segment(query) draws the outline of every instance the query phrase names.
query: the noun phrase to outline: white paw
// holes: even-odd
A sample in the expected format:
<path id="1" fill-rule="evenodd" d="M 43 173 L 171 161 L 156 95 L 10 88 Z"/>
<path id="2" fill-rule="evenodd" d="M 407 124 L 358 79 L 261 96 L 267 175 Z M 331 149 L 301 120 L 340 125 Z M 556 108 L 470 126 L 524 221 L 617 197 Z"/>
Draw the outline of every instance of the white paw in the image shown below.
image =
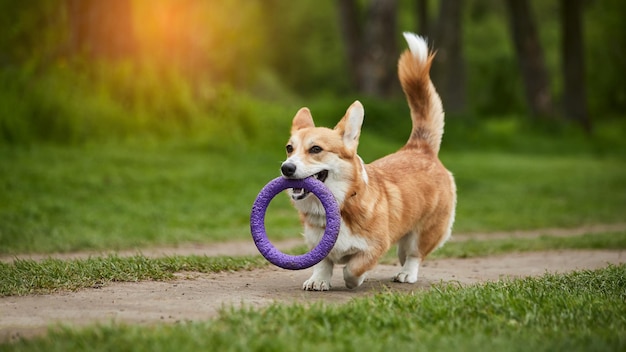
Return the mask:
<path id="1" fill-rule="evenodd" d="M 400 272 L 394 276 L 393 281 L 397 282 L 406 283 L 415 283 L 417 280 L 417 273 L 410 273 L 403 271 Z"/>
<path id="2" fill-rule="evenodd" d="M 406 259 L 401 271 L 393 277 L 393 281 L 404 283 L 413 283 L 417 282 L 420 263 L 420 259 L 409 255 Z"/>
<path id="3" fill-rule="evenodd" d="M 303 283 L 303 290 L 310 291 L 327 291 L 331 288 L 330 282 L 329 280 L 325 280 L 313 277 L 310 278 Z"/>

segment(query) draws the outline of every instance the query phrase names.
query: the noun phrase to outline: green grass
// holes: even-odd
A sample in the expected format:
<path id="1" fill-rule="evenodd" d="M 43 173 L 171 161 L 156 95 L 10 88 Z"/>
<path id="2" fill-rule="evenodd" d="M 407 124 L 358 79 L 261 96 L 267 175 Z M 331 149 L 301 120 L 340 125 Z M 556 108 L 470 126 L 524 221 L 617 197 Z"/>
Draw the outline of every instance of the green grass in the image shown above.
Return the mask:
<path id="1" fill-rule="evenodd" d="M 249 238 L 249 212 L 254 198 L 263 185 L 278 174 L 279 158 L 259 154 L 253 159 L 200 147 L 142 148 L 104 146 L 100 148 L 72 149 L 61 148 L 3 149 L 0 153 L 0 229 L 0 253 L 72 251 L 82 249 L 113 249 L 184 242 L 207 242 Z M 274 239 L 297 234 L 299 222 L 286 197 L 280 196 L 272 204 L 271 215 L 278 226 L 271 232 Z"/>
<path id="2" fill-rule="evenodd" d="M 174 256 L 159 258 L 150 258 L 140 255 L 125 257 L 111 255 L 104 257 L 95 257 L 67 261 L 51 258 L 40 261 L 19 259 L 11 263 L 0 263 L 0 296 L 21 295 L 52 292 L 62 290 L 74 290 L 89 287 L 99 286 L 118 281 L 165 280 L 172 279 L 174 273 L 183 271 L 208 272 L 247 270 L 266 266 L 267 262 L 261 256 L 245 257 Z M 483 256 L 518 251 L 541 251 L 557 249 L 626 249 L 626 231 L 617 233 L 606 233 L 569 237 L 542 237 L 531 239 L 508 239 L 481 241 L 451 242 L 432 254 L 432 258 L 469 257 Z M 386 263 L 398 261 L 392 249 L 381 261 Z M 289 252 L 295 254 L 300 254 L 306 251 L 302 246 Z"/>
<path id="3" fill-rule="evenodd" d="M 249 212 L 253 201 L 261 187 L 279 174 L 283 140 L 275 140 L 272 147 L 250 148 L 225 145 L 223 151 L 206 142 L 170 142 L 148 146 L 129 143 L 79 147 L 40 146 L 24 147 L 0 147 L 0 253 L 9 254 L 28 252 L 65 252 L 86 249 L 117 249 L 182 243 L 249 239 Z M 626 211 L 626 159 L 613 154 L 601 156 L 592 153 L 564 155 L 476 151 L 448 151 L 441 155 L 448 168 L 454 173 L 458 187 L 458 205 L 455 233 L 501 231 L 550 227 L 574 227 L 587 224 L 623 222 Z M 273 240 L 299 236 L 301 229 L 297 216 L 285 196 L 280 195 L 272 202 L 267 214 L 267 229 Z M 399 145 L 364 134 L 360 153 L 367 162 L 396 149 Z"/>
<path id="4" fill-rule="evenodd" d="M 46 337 L 22 341 L 4 346 L 6 350 L 23 351 L 65 351 L 90 349 L 96 351 L 120 350 L 147 351 L 187 351 L 208 350 L 231 351 L 309 351 L 330 350 L 337 351 L 440 350 L 469 351 L 623 351 L 626 347 L 626 264 L 593 271 L 582 271 L 564 275 L 545 275 L 541 277 L 502 281 L 466 287 L 448 284 L 437 285 L 432 289 L 411 294 L 381 293 L 372 298 L 356 299 L 344 305 L 309 304 L 276 304 L 263 309 L 226 309 L 214 320 L 181 324 L 144 326 L 114 324 L 80 329 L 56 328 Z"/>
<path id="5" fill-rule="evenodd" d="M 476 232 L 483 231 L 529 229 L 551 227 L 573 227 L 589 223 L 622 222 L 626 213 L 626 159 L 615 157 L 597 157 L 592 154 L 575 156 L 567 155 L 526 155 L 483 152 L 485 153 L 451 153 L 443 156 L 444 161 L 455 174 L 459 194 L 457 218 L 455 228 L 457 232 Z"/>
<path id="6" fill-rule="evenodd" d="M 87 259 L 63 260 L 50 258 L 40 261 L 18 259 L 11 263 L 0 263 L 0 276 L 2 280 L 0 286 L 0 296 L 20 295 L 55 292 L 61 290 L 74 290 L 105 285 L 111 282 L 132 282 L 146 280 L 168 280 L 174 278 L 173 274 L 178 272 L 187 271 L 210 273 L 226 271 L 247 270 L 266 266 L 267 262 L 260 256 L 244 257 L 173 256 L 158 258 L 150 258 L 140 255 L 128 257 L 120 257 L 113 254 L 106 257 L 92 257 Z"/>
<path id="7" fill-rule="evenodd" d="M 626 249 L 626 231 L 616 232 L 587 234 L 580 236 L 557 237 L 555 236 L 543 236 L 536 238 L 518 238 L 481 240 L 470 240 L 458 242 L 449 242 L 432 254 L 430 258 L 447 258 L 451 257 L 464 258 L 495 255 L 513 252 L 545 251 L 550 250 L 573 249 Z"/>
<path id="8" fill-rule="evenodd" d="M 565 237 L 553 236 L 542 236 L 535 238 L 512 238 L 481 240 L 475 240 L 449 241 L 442 247 L 433 252 L 427 259 L 454 258 L 467 258 L 496 255 L 514 252 L 524 252 L 557 250 L 570 249 L 621 250 L 626 249 L 626 232 L 592 233 L 579 236 L 569 236 Z M 398 263 L 395 247 L 394 246 L 381 260 L 382 263 Z"/>

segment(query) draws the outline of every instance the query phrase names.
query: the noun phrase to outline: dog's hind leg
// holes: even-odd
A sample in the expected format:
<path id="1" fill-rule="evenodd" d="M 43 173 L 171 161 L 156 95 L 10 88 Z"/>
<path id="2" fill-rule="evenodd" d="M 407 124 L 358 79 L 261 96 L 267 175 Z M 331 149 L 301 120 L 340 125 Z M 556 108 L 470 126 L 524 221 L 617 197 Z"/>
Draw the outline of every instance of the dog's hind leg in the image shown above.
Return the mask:
<path id="1" fill-rule="evenodd" d="M 417 280 L 419 268 L 422 260 L 418 248 L 418 237 L 416 231 L 411 231 L 401 238 L 398 244 L 398 257 L 402 266 L 402 270 L 394 276 L 393 280 L 397 282 L 415 283 Z"/>
<path id="2" fill-rule="evenodd" d="M 394 281 L 400 282 L 413 283 L 417 282 L 420 264 L 431 252 L 441 245 L 450 237 L 451 230 L 451 226 L 448 222 L 440 222 L 416 231 L 411 232 L 403 237 L 399 242 L 398 253 L 402 266 L 402 270 L 394 277 Z"/>
<path id="3" fill-rule="evenodd" d="M 330 289 L 331 285 L 330 283 L 333 272 L 333 268 L 334 264 L 330 259 L 326 258 L 317 264 L 313 268 L 313 273 L 311 277 L 303 283 L 303 289 L 309 291 L 326 291 Z"/>
<path id="4" fill-rule="evenodd" d="M 418 240 L 418 247 L 419 257 L 423 260 L 433 251 L 443 245 L 450 237 L 452 229 L 450 219 L 445 221 L 440 221 L 425 228 L 421 231 Z"/>

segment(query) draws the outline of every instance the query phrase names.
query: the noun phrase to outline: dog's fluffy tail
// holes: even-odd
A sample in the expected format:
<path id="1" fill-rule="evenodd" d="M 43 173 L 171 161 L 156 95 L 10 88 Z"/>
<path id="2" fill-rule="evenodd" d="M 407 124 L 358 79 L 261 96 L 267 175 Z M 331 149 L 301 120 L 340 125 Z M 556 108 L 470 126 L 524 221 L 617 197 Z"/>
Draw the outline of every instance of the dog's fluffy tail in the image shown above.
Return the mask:
<path id="1" fill-rule="evenodd" d="M 407 98 L 411 113 L 413 126 L 411 135 L 406 147 L 418 147 L 425 142 L 436 155 L 439 151 L 444 125 L 444 114 L 440 98 L 431 81 L 429 73 L 435 53 L 429 50 L 425 39 L 413 33 L 405 32 L 404 35 L 409 47 L 400 57 L 398 65 L 398 73 L 401 84 Z"/>

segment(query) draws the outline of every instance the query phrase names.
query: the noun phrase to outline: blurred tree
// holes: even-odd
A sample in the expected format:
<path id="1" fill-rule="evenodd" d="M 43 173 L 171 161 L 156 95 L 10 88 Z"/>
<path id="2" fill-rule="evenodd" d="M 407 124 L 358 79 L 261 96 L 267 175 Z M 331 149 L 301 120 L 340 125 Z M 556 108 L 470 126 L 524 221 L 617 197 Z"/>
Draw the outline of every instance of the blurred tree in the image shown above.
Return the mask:
<path id="1" fill-rule="evenodd" d="M 593 119 L 614 115 L 623 116 L 626 109 L 626 80 L 620 78 L 626 76 L 626 33 L 623 29 L 626 16 L 626 1 L 620 0 L 603 0 L 601 1 L 585 1 L 584 15 L 585 63 L 589 67 L 585 83 L 588 94 L 589 110 L 593 112 Z"/>
<path id="2" fill-rule="evenodd" d="M 358 88 L 360 85 L 360 72 L 362 44 L 361 43 L 361 26 L 358 6 L 356 0 L 338 0 L 338 7 L 340 27 L 341 32 L 344 43 L 347 59 L 348 70 L 353 87 Z"/>
<path id="3" fill-rule="evenodd" d="M 26 63 L 45 66 L 61 55 L 61 44 L 66 42 L 64 7 L 59 1 L 43 0 L 34 0 L 23 2 L 17 2 L 9 0 L 0 0 L 0 67 L 7 65 L 19 66 Z"/>
<path id="4" fill-rule="evenodd" d="M 262 48 L 255 58 L 265 60 L 267 65 L 265 73 L 286 91 L 309 96 L 313 94 L 344 94 L 357 84 L 351 82 L 352 76 L 348 68 L 345 48 L 339 34 L 340 33 L 337 7 L 334 1 L 303 0 L 297 1 L 271 0 L 262 0 L 260 8 L 262 12 L 257 32 L 262 30 L 266 33 Z M 253 3 L 246 0 L 246 4 Z"/>
<path id="5" fill-rule="evenodd" d="M 417 33 L 422 36 L 429 37 L 430 35 L 430 28 L 428 0 L 416 0 L 415 4 L 416 6 L 416 17 L 418 20 Z"/>
<path id="6" fill-rule="evenodd" d="M 360 21 L 360 10 L 357 0 L 337 0 L 338 7 L 340 27 L 348 61 L 348 70 L 357 91 L 373 97 L 384 97 L 393 94 L 397 87 L 394 68 L 397 60 L 396 32 L 397 14 L 397 0 L 370 0 L 365 10 L 365 21 Z"/>
<path id="7" fill-rule="evenodd" d="M 518 61 L 524 84 L 526 99 L 532 115 L 535 117 L 551 117 L 554 113 L 548 74 L 542 49 L 537 32 L 534 18 L 528 0 L 507 0 L 506 3 L 509 15 L 509 21 L 514 45 L 517 55 Z"/>
<path id="8" fill-rule="evenodd" d="M 66 8 L 69 25 L 70 50 L 73 54 L 86 55 L 91 57 L 112 59 L 124 57 L 130 55 L 134 52 L 136 43 L 133 27 L 132 2 L 127 0 L 110 0 L 106 1 L 96 0 L 67 0 Z"/>
<path id="9" fill-rule="evenodd" d="M 560 3 L 562 34 L 562 43 L 561 50 L 562 68 L 564 80 L 564 98 L 563 98 L 565 117 L 578 123 L 580 123 L 587 132 L 591 132 L 591 123 L 589 119 L 585 87 L 584 44 L 582 33 L 582 0 L 561 0 Z"/>
<path id="10" fill-rule="evenodd" d="M 460 0 L 441 0 L 438 19 L 435 25 L 433 36 L 433 41 L 437 49 L 432 75 L 434 83 L 441 96 L 444 108 L 446 112 L 457 113 L 461 113 L 465 111 L 466 107 L 466 78 L 465 59 L 463 53 L 463 32 L 462 30 L 463 18 L 462 14 L 464 1 Z"/>

